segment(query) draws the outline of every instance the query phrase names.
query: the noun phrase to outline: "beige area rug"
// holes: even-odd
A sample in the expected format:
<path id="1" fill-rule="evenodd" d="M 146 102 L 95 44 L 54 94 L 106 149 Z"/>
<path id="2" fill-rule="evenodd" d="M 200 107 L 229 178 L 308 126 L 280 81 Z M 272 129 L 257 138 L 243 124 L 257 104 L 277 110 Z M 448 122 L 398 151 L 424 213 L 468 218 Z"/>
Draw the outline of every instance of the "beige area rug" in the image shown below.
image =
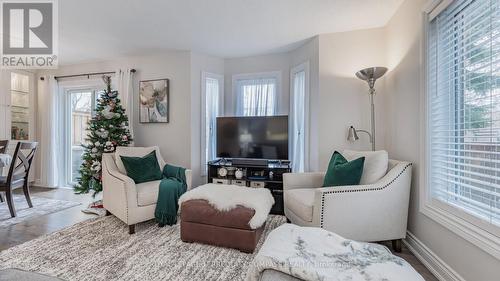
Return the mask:
<path id="1" fill-rule="evenodd" d="M 56 212 L 75 206 L 80 205 L 80 203 L 76 202 L 60 200 L 38 197 L 31 196 L 33 208 L 29 208 L 29 207 L 25 198 L 24 195 L 15 195 L 13 198 L 14 204 L 16 211 L 16 217 L 12 218 L 9 211 L 7 203 L 5 201 L 0 203 L 0 227 L 6 227 L 12 225 L 40 216 Z"/>
<path id="2" fill-rule="evenodd" d="M 247 269 L 258 249 L 252 254 L 246 254 L 237 250 L 194 243 L 185 243 L 180 240 L 180 228 L 178 224 L 171 227 L 160 228 L 152 221 L 136 225 L 136 234 L 128 235 L 128 226 L 113 216 L 108 216 L 82 222 L 63 230 L 30 241 L 6 250 L 0 253 L 0 269 L 15 268 L 42 273 L 68 280 L 243 280 L 246 275 Z M 259 250 L 269 232 L 285 222 L 285 216 L 271 216 L 267 220 L 266 226 L 258 246 Z"/>

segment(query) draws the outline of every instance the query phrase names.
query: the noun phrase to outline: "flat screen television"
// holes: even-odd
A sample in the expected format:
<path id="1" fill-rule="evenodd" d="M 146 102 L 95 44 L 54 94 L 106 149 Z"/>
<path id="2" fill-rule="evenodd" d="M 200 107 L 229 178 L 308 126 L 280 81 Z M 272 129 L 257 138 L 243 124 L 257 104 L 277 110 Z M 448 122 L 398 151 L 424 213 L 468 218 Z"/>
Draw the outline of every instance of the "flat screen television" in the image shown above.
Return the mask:
<path id="1" fill-rule="evenodd" d="M 217 157 L 222 158 L 231 158 L 236 159 L 240 158 L 255 159 L 280 160 L 288 160 L 288 116 L 261 116 L 257 117 L 217 117 L 216 135 Z"/>

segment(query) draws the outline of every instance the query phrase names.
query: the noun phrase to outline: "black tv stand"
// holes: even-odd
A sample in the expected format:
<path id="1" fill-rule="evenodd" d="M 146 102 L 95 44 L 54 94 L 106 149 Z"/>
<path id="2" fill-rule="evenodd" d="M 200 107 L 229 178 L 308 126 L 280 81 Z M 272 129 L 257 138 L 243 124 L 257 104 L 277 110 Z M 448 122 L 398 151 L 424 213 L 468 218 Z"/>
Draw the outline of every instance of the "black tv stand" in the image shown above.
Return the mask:
<path id="1" fill-rule="evenodd" d="M 258 188 L 268 188 L 273 196 L 275 203 L 271 210 L 271 214 L 284 215 L 283 202 L 283 174 L 291 172 L 291 165 L 289 161 L 272 161 L 264 160 L 256 162 L 248 161 L 234 161 L 237 159 L 220 159 L 208 163 L 208 183 L 233 184 L 243 186 Z M 224 167 L 228 172 L 225 177 L 219 177 L 218 170 Z M 236 178 L 235 173 L 238 169 L 243 172 L 243 176 L 240 179 Z M 245 160 L 255 160 L 253 159 L 242 159 Z"/>

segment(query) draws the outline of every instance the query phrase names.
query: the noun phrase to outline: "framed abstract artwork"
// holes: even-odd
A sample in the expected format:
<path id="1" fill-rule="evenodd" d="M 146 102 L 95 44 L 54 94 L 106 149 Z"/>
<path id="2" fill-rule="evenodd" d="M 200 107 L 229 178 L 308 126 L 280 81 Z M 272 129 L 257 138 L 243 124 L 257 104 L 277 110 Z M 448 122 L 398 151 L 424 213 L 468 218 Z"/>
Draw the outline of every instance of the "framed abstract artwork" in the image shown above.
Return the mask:
<path id="1" fill-rule="evenodd" d="M 156 80 L 150 80 L 140 81 L 139 88 L 139 113 L 140 123 L 169 123 L 169 79 L 158 79 Z"/>

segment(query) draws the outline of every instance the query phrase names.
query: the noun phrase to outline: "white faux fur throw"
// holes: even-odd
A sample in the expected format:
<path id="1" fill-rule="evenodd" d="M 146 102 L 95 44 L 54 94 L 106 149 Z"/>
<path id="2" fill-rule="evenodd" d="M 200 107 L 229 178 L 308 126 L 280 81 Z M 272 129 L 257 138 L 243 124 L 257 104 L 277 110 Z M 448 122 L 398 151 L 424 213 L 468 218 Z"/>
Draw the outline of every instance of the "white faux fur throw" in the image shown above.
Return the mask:
<path id="1" fill-rule="evenodd" d="M 183 194 L 179 199 L 179 206 L 181 206 L 183 202 L 196 199 L 207 200 L 215 209 L 222 211 L 228 211 L 237 207 L 238 205 L 255 210 L 255 213 L 248 225 L 253 229 L 256 229 L 260 227 L 264 224 L 271 209 L 274 204 L 275 203 L 270 191 L 266 188 L 252 188 L 233 185 L 227 185 L 213 184 L 209 183 L 195 188 Z"/>
<path id="2" fill-rule="evenodd" d="M 388 248 L 378 244 L 358 242 L 344 238 L 332 232 L 316 227 L 302 227 L 291 224 L 283 224 L 269 233 L 260 250 L 253 260 L 247 272 L 246 281 L 259 281 L 263 271 L 270 269 L 307 281 L 347 281 L 424 281 L 421 275 L 414 270 L 409 263 L 403 259 L 392 254 Z"/>

